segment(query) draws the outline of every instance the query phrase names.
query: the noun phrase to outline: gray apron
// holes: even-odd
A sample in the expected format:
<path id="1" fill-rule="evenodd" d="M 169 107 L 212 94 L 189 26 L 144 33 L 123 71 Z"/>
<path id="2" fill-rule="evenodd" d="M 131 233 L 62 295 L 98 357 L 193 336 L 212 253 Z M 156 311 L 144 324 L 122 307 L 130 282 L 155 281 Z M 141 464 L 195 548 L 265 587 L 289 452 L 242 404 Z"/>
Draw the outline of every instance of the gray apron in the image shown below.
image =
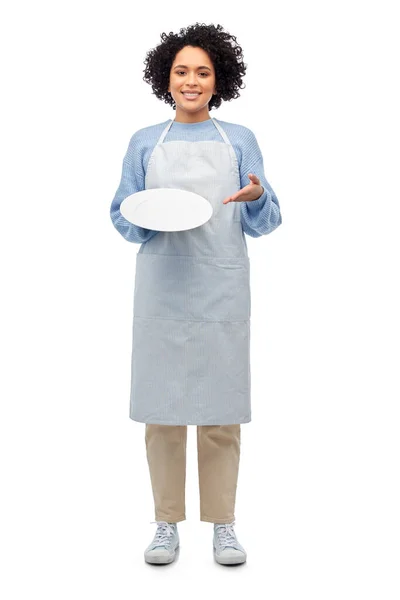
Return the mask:
<path id="1" fill-rule="evenodd" d="M 191 230 L 175 232 L 159 232 L 141 246 L 136 256 L 131 381 L 130 418 L 139 422 L 170 425 L 218 425 L 244 423 L 251 421 L 250 384 L 250 269 L 246 242 L 240 219 L 240 201 L 224 205 L 222 200 L 240 190 L 240 176 L 235 152 L 223 128 L 212 118 L 224 142 L 206 141 L 189 142 L 177 141 L 162 143 L 173 121 L 164 129 L 150 157 L 145 180 L 145 188 L 176 188 L 194 192 L 204 197 L 212 204 L 214 213 L 208 222 Z"/>

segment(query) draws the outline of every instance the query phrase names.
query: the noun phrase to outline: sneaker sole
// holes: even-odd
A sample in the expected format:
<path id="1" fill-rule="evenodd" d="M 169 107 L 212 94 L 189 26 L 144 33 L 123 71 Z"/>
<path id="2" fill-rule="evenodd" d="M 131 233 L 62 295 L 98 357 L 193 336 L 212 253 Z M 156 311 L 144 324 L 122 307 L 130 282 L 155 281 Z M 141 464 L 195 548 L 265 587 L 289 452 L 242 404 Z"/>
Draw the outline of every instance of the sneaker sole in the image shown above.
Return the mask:
<path id="1" fill-rule="evenodd" d="M 165 556 L 161 556 L 157 557 L 158 556 L 147 557 L 146 554 L 144 555 L 145 561 L 146 563 L 151 564 L 168 564 L 174 561 L 176 557 L 176 553 L 179 547 L 179 544 L 175 549 L 173 555 L 166 557 Z"/>
<path id="2" fill-rule="evenodd" d="M 215 547 L 214 550 L 214 557 L 217 563 L 221 564 L 222 565 L 226 565 L 241 564 L 247 561 L 247 555 L 243 557 L 221 557 L 217 556 Z"/>

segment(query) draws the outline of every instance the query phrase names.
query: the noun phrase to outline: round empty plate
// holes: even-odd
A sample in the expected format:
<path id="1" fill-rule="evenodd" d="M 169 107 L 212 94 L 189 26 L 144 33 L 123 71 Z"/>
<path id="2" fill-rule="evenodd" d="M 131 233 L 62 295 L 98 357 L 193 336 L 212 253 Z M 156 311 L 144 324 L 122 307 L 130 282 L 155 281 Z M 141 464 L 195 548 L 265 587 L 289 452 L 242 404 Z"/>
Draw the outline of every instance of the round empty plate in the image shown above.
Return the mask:
<path id="1" fill-rule="evenodd" d="M 158 231 L 178 231 L 191 229 L 202 225 L 211 218 L 213 211 L 211 203 L 203 197 L 195 193 L 184 190 L 171 188 L 157 188 L 144 190 L 133 194 L 123 200 L 120 207 L 120 212 L 129 222 L 147 229 Z"/>

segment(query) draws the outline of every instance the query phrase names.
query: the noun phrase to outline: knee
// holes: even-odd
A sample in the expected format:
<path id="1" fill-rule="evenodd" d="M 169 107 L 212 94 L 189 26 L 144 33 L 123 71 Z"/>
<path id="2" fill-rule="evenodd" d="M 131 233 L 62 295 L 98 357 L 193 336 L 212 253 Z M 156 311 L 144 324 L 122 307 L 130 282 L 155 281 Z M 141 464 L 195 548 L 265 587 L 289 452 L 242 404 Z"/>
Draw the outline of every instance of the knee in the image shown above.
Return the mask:
<path id="1" fill-rule="evenodd" d="M 181 443 L 186 436 L 186 426 L 175 426 L 156 424 L 146 424 L 145 436 L 147 442 L 153 439 L 164 440 L 170 444 L 177 444 Z"/>
<path id="2" fill-rule="evenodd" d="M 218 441 L 224 441 L 229 443 L 229 441 L 235 442 L 240 440 L 240 424 L 233 424 L 229 425 L 200 426 L 198 426 L 198 434 L 200 438 Z"/>

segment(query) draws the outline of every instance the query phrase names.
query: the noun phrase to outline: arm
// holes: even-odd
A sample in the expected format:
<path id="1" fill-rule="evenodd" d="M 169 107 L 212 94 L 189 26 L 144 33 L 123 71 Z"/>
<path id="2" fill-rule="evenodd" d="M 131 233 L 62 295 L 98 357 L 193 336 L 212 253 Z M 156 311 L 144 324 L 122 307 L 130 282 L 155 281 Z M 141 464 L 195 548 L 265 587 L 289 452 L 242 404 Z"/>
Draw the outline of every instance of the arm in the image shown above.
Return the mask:
<path id="1" fill-rule="evenodd" d="M 241 202 L 241 220 L 243 231 L 248 235 L 252 237 L 259 237 L 270 233 L 276 229 L 282 222 L 282 218 L 279 203 L 274 191 L 268 182 L 264 173 L 263 158 L 255 136 L 249 129 L 249 136 L 248 145 L 243 153 L 243 157 L 240 168 L 240 172 L 241 186 L 244 187 L 249 184 L 248 173 L 254 173 L 260 179 L 260 183 L 264 190 L 263 194 L 256 200 L 249 202 Z"/>
<path id="2" fill-rule="evenodd" d="M 120 211 L 120 205 L 125 198 L 130 195 L 145 189 L 145 175 L 143 167 L 141 147 L 137 134 L 133 134 L 123 161 L 121 180 L 111 205 L 110 212 L 110 216 L 113 224 L 117 230 L 127 241 L 135 243 L 142 243 L 147 241 L 159 232 L 157 231 L 149 230 L 133 224 L 124 218 Z"/>

